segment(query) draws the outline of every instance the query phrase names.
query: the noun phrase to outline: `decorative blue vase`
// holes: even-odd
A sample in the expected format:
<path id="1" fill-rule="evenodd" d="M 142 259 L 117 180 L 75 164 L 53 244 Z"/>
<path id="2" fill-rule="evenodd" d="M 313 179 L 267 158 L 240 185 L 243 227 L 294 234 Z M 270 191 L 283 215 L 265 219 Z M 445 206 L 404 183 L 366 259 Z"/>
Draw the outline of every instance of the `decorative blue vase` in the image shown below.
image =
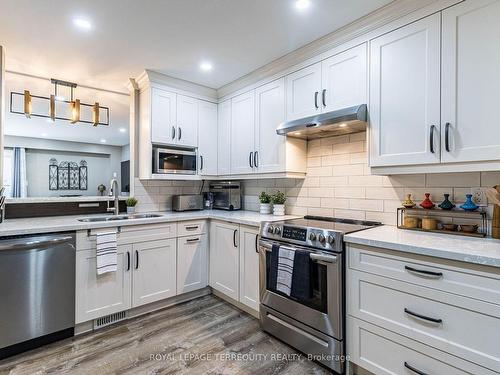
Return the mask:
<path id="1" fill-rule="evenodd" d="M 449 199 L 450 194 L 444 194 L 444 198 L 445 198 L 442 203 L 441 203 L 437 206 L 443 210 L 452 210 L 455 206 Z"/>
<path id="2" fill-rule="evenodd" d="M 475 203 L 472 202 L 472 194 L 466 194 L 466 202 L 459 207 L 466 211 L 474 211 L 479 208 L 478 207 Z"/>

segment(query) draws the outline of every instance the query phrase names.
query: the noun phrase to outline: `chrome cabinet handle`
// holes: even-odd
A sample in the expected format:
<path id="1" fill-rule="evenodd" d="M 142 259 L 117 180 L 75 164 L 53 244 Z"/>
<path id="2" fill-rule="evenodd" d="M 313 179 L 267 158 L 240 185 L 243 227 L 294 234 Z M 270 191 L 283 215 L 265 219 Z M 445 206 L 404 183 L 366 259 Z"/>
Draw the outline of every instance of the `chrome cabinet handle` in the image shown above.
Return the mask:
<path id="1" fill-rule="evenodd" d="M 130 271 L 131 263 L 130 253 L 131 252 L 127 251 L 127 271 Z"/>
<path id="2" fill-rule="evenodd" d="M 420 319 L 428 321 L 433 323 L 440 324 L 443 322 L 442 319 L 434 318 L 422 315 L 418 313 L 416 313 L 406 308 L 405 307 L 404 312 L 407 314 Z"/>
<path id="3" fill-rule="evenodd" d="M 449 140 L 450 132 L 450 127 L 451 125 L 448 121 L 445 126 L 445 148 L 447 152 L 450 152 L 450 138 Z"/>
<path id="4" fill-rule="evenodd" d="M 179 125 L 178 130 L 178 140 L 181 140 L 182 134 L 182 129 Z"/>
<path id="5" fill-rule="evenodd" d="M 434 135 L 435 125 L 431 125 L 430 130 L 430 151 L 431 153 L 435 153 L 434 146 Z"/>
<path id="6" fill-rule="evenodd" d="M 258 168 L 258 151 L 255 151 L 254 154 L 254 164 L 255 168 Z"/>
<path id="7" fill-rule="evenodd" d="M 193 226 L 186 226 L 185 229 L 189 231 L 195 230 L 199 228 L 199 226 L 197 225 Z"/>
<path id="8" fill-rule="evenodd" d="M 328 263 L 336 263 L 338 259 L 337 256 L 327 255 L 311 253 L 310 255 L 310 259 L 314 261 L 322 261 Z"/>
<path id="9" fill-rule="evenodd" d="M 443 273 L 439 272 L 430 271 L 426 270 L 422 270 L 414 268 L 409 266 L 405 266 L 405 270 L 409 272 L 411 272 L 427 276 L 435 277 L 439 278 L 443 276 Z"/>
<path id="10" fill-rule="evenodd" d="M 200 155 L 200 170 L 203 170 L 203 157 L 204 156 Z"/>
<path id="11" fill-rule="evenodd" d="M 253 168 L 253 152 L 250 152 L 249 157 L 249 162 L 250 168 Z"/>
<path id="12" fill-rule="evenodd" d="M 139 253 L 136 249 L 135 253 L 136 261 L 135 269 L 138 269 L 139 267 Z"/>
<path id="13" fill-rule="evenodd" d="M 319 109 L 318 102 L 318 96 L 319 92 L 317 90 L 314 95 L 314 101 L 316 110 L 317 109 Z"/>
<path id="14" fill-rule="evenodd" d="M 233 243 L 234 247 L 237 247 L 236 240 L 236 235 L 238 230 L 236 228 L 233 233 Z"/>
<path id="15" fill-rule="evenodd" d="M 176 139 L 175 138 L 176 131 L 175 126 L 172 126 L 172 139 Z"/>
<path id="16" fill-rule="evenodd" d="M 419 375 L 428 375 L 428 374 L 417 369 L 410 365 L 405 361 L 404 364 L 405 367 L 411 371 Z"/>
<path id="17" fill-rule="evenodd" d="M 322 92 L 322 101 L 323 107 L 326 107 L 326 89 L 323 89 Z"/>

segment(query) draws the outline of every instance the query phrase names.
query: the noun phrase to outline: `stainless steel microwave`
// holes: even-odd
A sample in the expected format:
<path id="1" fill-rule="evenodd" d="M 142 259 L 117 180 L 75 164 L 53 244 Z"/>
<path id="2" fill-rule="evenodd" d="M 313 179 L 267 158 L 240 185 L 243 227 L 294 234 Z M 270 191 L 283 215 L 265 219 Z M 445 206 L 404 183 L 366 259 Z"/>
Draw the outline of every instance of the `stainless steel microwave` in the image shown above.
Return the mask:
<path id="1" fill-rule="evenodd" d="M 195 175 L 197 172 L 197 158 L 196 149 L 183 149 L 167 148 L 153 147 L 153 173 L 160 174 L 176 174 Z"/>

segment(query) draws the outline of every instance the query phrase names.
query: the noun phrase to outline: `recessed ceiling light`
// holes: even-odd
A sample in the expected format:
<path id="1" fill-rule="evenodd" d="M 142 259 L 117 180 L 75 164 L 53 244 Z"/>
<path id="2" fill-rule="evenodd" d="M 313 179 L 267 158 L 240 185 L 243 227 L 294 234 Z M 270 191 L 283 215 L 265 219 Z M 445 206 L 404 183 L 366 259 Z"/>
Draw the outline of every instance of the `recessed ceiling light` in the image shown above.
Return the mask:
<path id="1" fill-rule="evenodd" d="M 86 30 L 87 31 L 91 29 L 92 27 L 91 23 L 87 19 L 81 18 L 74 18 L 73 20 L 73 24 L 77 27 L 82 30 Z"/>
<path id="2" fill-rule="evenodd" d="M 345 127 L 348 125 L 346 123 L 342 123 L 338 126 L 341 127 Z"/>
<path id="3" fill-rule="evenodd" d="M 106 139 L 101 139 L 100 142 L 102 143 L 106 143 Z"/>
<path id="4" fill-rule="evenodd" d="M 121 128 L 118 130 L 122 133 L 125 133 L 126 131 L 126 129 L 125 128 Z"/>
<path id="5" fill-rule="evenodd" d="M 311 4 L 310 0 L 296 0 L 295 3 L 295 5 L 296 9 L 301 10 L 308 8 Z"/>
<path id="6" fill-rule="evenodd" d="M 200 69 L 203 71 L 207 72 L 212 70 L 213 68 L 212 64 L 209 62 L 203 62 L 201 63 L 200 64 Z"/>

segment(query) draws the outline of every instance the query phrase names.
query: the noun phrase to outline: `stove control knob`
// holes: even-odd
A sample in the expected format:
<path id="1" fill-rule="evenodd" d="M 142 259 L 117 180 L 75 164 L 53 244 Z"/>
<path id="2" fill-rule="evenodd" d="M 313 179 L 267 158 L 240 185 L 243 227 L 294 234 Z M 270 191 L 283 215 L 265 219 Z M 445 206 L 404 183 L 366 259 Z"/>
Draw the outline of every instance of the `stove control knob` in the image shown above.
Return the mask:
<path id="1" fill-rule="evenodd" d="M 322 243 L 324 245 L 326 240 L 325 236 L 323 234 L 319 234 L 318 238 L 321 244 Z"/>
<path id="2" fill-rule="evenodd" d="M 279 227 L 275 227 L 274 230 L 274 234 L 280 235 L 281 233 L 281 228 Z"/>
<path id="3" fill-rule="evenodd" d="M 269 232 L 267 233 L 273 234 L 274 232 L 274 228 L 273 226 L 269 226 L 267 230 Z"/>
<path id="4" fill-rule="evenodd" d="M 309 240 L 311 241 L 315 241 L 316 239 L 316 234 L 312 232 L 309 234 Z"/>
<path id="5" fill-rule="evenodd" d="M 331 245 L 333 245 L 335 241 L 334 237 L 331 235 L 329 235 L 327 239 L 328 239 L 328 243 Z"/>

